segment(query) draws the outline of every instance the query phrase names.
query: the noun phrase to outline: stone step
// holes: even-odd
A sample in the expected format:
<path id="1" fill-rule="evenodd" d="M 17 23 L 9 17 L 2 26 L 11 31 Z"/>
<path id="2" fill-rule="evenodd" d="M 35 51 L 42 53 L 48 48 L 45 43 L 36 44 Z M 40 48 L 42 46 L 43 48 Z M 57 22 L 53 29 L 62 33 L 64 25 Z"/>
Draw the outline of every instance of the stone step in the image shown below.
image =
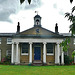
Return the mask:
<path id="1" fill-rule="evenodd" d="M 32 65 L 35 66 L 42 66 L 43 64 L 41 60 L 34 60 Z"/>

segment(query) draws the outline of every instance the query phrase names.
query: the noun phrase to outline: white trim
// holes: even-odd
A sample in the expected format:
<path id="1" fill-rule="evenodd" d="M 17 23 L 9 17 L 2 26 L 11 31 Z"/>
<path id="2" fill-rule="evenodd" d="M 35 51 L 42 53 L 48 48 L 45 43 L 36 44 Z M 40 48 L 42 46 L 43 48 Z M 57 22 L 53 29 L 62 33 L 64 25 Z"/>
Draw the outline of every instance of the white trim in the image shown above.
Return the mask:
<path id="1" fill-rule="evenodd" d="M 6 50 L 6 56 L 10 56 L 11 54 L 11 50 Z"/>
<path id="2" fill-rule="evenodd" d="M 12 44 L 12 38 L 7 38 L 7 44 Z"/>
<path id="3" fill-rule="evenodd" d="M 27 53 L 21 53 L 21 55 L 30 55 Z"/>
<path id="4" fill-rule="evenodd" d="M 47 55 L 54 55 L 54 53 L 47 53 Z"/>

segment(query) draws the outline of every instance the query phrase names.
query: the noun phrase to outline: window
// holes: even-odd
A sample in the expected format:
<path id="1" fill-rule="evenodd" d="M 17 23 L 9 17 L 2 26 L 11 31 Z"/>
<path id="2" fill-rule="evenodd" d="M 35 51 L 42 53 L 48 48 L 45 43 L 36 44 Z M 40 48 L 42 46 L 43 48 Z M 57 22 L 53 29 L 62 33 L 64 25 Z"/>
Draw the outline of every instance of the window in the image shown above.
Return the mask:
<path id="1" fill-rule="evenodd" d="M 50 43 L 47 43 L 47 55 L 53 55 L 53 50 L 54 44 Z"/>
<path id="2" fill-rule="evenodd" d="M 6 56 L 11 56 L 11 50 L 7 50 L 6 52 Z"/>
<path id="3" fill-rule="evenodd" d="M 7 38 L 7 44 L 12 44 L 12 38 Z"/>
<path id="4" fill-rule="evenodd" d="M 0 39 L 0 45 L 1 43 L 1 37 Z"/>
<path id="5" fill-rule="evenodd" d="M 28 55 L 29 45 L 28 43 L 23 43 L 22 46 L 22 55 Z"/>

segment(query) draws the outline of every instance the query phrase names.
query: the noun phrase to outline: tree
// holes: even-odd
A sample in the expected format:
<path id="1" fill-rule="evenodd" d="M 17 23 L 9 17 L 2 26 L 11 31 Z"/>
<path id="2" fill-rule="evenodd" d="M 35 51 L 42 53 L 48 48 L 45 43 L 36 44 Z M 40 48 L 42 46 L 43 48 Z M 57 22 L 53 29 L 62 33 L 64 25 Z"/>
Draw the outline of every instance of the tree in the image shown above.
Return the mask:
<path id="1" fill-rule="evenodd" d="M 71 13 L 67 13 L 69 12 L 65 13 L 65 17 L 68 17 L 68 19 L 72 24 L 71 23 L 70 28 L 69 33 L 71 31 L 73 36 L 74 33 L 75 35 L 75 17 L 73 13 L 75 9 L 75 5 L 72 9 Z"/>
<path id="2" fill-rule="evenodd" d="M 67 51 L 69 47 L 70 39 L 71 38 L 66 38 L 63 42 L 62 40 L 62 44 L 61 42 L 60 45 L 63 49 L 63 51 Z"/>
<path id="3" fill-rule="evenodd" d="M 20 0 L 21 5 L 25 0 Z M 31 0 L 28 0 L 29 5 L 31 2 Z"/>
<path id="4" fill-rule="evenodd" d="M 74 0 L 70 0 L 71 4 L 73 1 Z"/>

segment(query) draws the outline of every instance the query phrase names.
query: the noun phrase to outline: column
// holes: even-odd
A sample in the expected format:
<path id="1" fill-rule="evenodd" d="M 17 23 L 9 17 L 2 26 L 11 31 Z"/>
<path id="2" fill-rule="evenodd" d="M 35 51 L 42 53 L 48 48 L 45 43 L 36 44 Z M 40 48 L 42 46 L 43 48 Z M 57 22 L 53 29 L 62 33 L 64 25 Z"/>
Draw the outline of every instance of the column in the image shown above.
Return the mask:
<path id="1" fill-rule="evenodd" d="M 29 54 L 30 52 L 29 57 L 29 62 L 31 65 L 32 61 L 32 43 L 28 43 L 30 44 L 30 50 Z"/>
<path id="2" fill-rule="evenodd" d="M 64 65 L 64 52 L 61 46 L 61 64 Z"/>
<path id="3" fill-rule="evenodd" d="M 0 62 L 1 60 L 1 49 L 0 51 Z"/>
<path id="4" fill-rule="evenodd" d="M 44 44 L 43 49 L 43 63 L 46 63 L 46 42 L 42 43 Z"/>
<path id="5" fill-rule="evenodd" d="M 12 43 L 12 49 L 11 54 L 12 52 L 11 57 L 11 62 L 13 65 L 14 61 L 14 43 Z"/>
<path id="6" fill-rule="evenodd" d="M 61 64 L 64 65 L 64 52 L 62 52 L 61 59 Z"/>
<path id="7" fill-rule="evenodd" d="M 59 57 L 60 53 L 60 47 L 58 42 L 55 50 L 55 64 L 59 65 L 60 63 Z"/>
<path id="8" fill-rule="evenodd" d="M 16 64 L 20 63 L 19 62 L 19 55 L 18 44 L 20 43 L 16 43 Z"/>

